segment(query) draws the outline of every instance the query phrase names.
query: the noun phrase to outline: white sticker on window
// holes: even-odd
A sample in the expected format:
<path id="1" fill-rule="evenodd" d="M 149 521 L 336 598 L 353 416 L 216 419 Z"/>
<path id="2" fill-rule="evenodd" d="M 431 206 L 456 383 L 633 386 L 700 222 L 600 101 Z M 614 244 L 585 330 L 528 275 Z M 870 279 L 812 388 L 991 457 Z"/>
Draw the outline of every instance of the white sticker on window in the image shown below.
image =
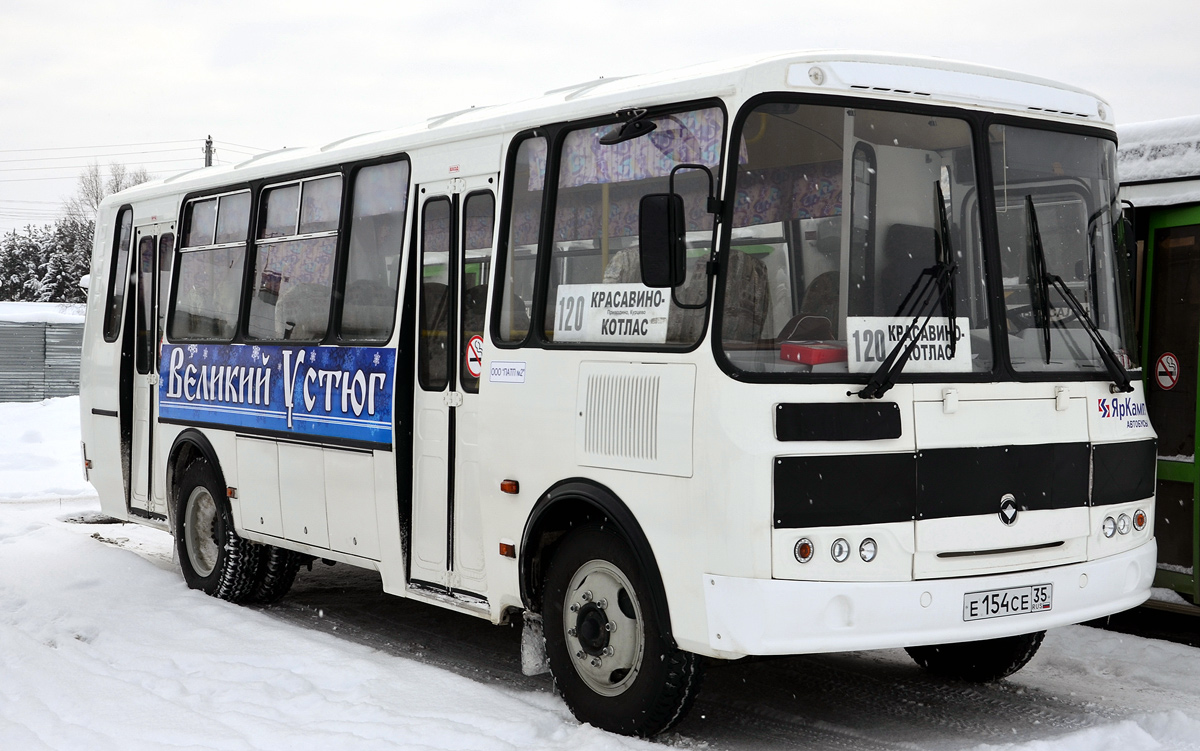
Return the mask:
<path id="1" fill-rule="evenodd" d="M 654 289 L 639 283 L 617 283 L 613 284 L 563 284 L 558 287 L 555 314 L 554 342 L 623 343 L 662 343 L 666 341 L 670 296 L 670 289 Z"/>
<path id="2" fill-rule="evenodd" d="M 952 333 L 949 317 L 931 317 L 921 334 L 903 371 L 909 373 L 932 372 L 971 372 L 970 321 L 969 317 L 957 317 L 957 339 L 955 348 L 950 346 Z M 875 372 L 904 336 L 905 330 L 914 325 L 912 317 L 847 317 L 847 351 L 849 371 L 853 373 Z M 918 329 L 925 318 L 919 318 L 915 325 Z"/>
<path id="3" fill-rule="evenodd" d="M 493 360 L 490 365 L 489 372 L 489 381 L 503 383 L 525 383 L 526 362 L 520 361 L 497 361 Z"/>

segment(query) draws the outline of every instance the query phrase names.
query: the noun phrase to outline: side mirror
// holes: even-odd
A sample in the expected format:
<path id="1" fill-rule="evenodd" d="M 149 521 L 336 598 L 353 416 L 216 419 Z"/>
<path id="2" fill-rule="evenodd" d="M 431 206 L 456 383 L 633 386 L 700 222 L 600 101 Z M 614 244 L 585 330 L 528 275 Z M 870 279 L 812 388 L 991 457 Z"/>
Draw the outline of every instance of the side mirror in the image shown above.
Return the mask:
<path id="1" fill-rule="evenodd" d="M 79 287 L 84 290 L 90 290 L 90 272 L 89 274 L 85 274 L 79 279 L 78 284 Z"/>
<path id="2" fill-rule="evenodd" d="M 672 288 L 682 285 L 685 279 L 685 235 L 686 223 L 682 196 L 674 193 L 648 194 L 641 198 L 639 208 L 639 237 L 642 283 L 651 288 Z"/>

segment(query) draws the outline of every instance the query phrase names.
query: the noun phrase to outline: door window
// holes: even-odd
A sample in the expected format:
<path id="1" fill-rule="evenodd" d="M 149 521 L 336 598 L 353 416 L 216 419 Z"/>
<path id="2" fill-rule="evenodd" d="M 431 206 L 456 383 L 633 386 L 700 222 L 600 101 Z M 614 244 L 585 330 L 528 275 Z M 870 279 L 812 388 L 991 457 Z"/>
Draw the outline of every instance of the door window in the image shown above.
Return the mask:
<path id="1" fill-rule="evenodd" d="M 460 347 L 464 350 L 461 380 L 463 391 L 477 394 L 479 383 L 479 370 L 471 371 L 481 365 L 482 340 L 493 250 L 493 233 L 495 206 L 494 194 L 489 191 L 467 195 L 463 212 L 462 290 Z"/>
<path id="2" fill-rule="evenodd" d="M 419 309 L 418 379 L 422 388 L 429 391 L 442 391 L 449 383 L 450 362 L 448 346 L 451 280 L 450 256 L 452 236 L 452 202 L 447 198 L 435 198 L 426 202 L 423 209 L 421 244 L 421 273 Z"/>

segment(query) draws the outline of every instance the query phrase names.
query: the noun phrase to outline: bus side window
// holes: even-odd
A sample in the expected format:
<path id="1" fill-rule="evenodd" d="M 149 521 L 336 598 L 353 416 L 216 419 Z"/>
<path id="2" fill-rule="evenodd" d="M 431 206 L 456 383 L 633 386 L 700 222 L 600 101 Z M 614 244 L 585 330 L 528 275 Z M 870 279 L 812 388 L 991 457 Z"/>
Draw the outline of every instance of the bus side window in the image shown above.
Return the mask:
<path id="1" fill-rule="evenodd" d="M 241 292 L 249 217 L 250 191 L 241 192 L 189 202 L 186 208 L 169 321 L 169 336 L 172 341 L 203 340 L 231 340 L 236 330 Z"/>
<path id="2" fill-rule="evenodd" d="M 539 229 L 542 216 L 547 152 L 547 140 L 543 137 L 528 137 L 521 141 L 510 158 L 505 197 L 508 228 L 502 235 L 506 244 L 501 257 L 502 276 L 496 282 L 501 286 L 496 296 L 493 330 L 497 343 L 520 344 L 527 339 L 537 263 Z"/>
<path id="3" fill-rule="evenodd" d="M 256 250 L 248 335 L 250 339 L 316 341 L 323 340 L 328 329 L 334 263 L 341 203 L 342 175 L 332 175 L 264 189 Z"/>
<path id="4" fill-rule="evenodd" d="M 348 255 L 339 336 L 344 341 L 384 342 L 390 337 L 394 323 L 404 232 L 410 166 L 406 160 L 364 167 L 355 174 Z"/>
<path id="5" fill-rule="evenodd" d="M 108 303 L 104 327 L 104 337 L 107 342 L 115 342 L 120 335 L 124 299 L 128 286 L 128 261 L 132 231 L 132 208 L 123 208 L 117 222 L 117 228 L 114 240 L 113 253 L 114 258 L 110 278 L 110 283 L 107 298 Z"/>

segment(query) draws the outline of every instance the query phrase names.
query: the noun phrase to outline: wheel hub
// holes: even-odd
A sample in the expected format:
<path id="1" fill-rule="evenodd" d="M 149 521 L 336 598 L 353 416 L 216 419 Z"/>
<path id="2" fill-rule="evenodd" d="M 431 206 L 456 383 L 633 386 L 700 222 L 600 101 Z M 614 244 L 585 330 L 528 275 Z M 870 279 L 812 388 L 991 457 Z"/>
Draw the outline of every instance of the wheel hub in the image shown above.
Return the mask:
<path id="1" fill-rule="evenodd" d="M 592 601 L 582 606 L 579 611 L 575 627 L 580 646 L 585 653 L 594 656 L 603 656 L 605 648 L 610 644 L 610 633 L 607 629 L 610 622 L 604 610 Z"/>

